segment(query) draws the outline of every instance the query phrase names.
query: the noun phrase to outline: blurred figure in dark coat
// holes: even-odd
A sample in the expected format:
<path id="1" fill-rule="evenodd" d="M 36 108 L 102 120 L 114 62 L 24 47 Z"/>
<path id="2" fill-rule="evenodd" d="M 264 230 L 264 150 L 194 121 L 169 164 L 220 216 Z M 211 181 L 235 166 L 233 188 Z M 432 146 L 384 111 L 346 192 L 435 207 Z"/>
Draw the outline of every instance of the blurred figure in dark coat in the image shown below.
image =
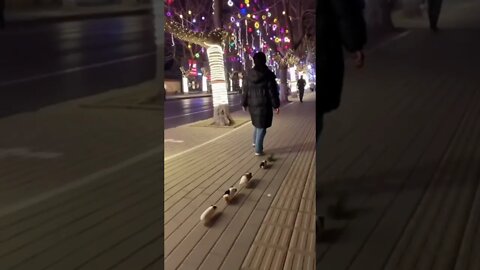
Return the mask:
<path id="1" fill-rule="evenodd" d="M 437 26 L 441 10 L 442 4 L 442 0 L 428 0 L 428 13 L 430 25 L 431 30 L 435 32 L 438 31 L 438 26 Z"/>
<path id="2" fill-rule="evenodd" d="M 320 151 L 319 146 L 319 140 L 323 127 L 323 121 L 324 115 L 337 109 L 340 104 L 343 85 L 344 69 L 344 49 L 355 56 L 355 65 L 360 68 L 364 63 L 364 59 L 363 48 L 366 43 L 367 38 L 366 29 L 366 24 L 363 13 L 364 9 L 364 4 L 363 0 L 318 0 L 317 5 L 316 23 L 317 29 L 316 60 L 317 74 L 316 123 L 317 153 Z M 317 190 L 317 209 L 320 209 L 319 201 L 320 171 L 318 168 L 317 171 L 316 184 Z M 324 217 L 319 217 L 317 213 L 317 237 L 321 235 L 319 226 Z M 318 157 L 321 155 L 317 154 L 317 167 L 320 163 Z"/>
<path id="3" fill-rule="evenodd" d="M 6 28 L 5 27 L 5 0 L 0 0 L 0 29 Z"/>

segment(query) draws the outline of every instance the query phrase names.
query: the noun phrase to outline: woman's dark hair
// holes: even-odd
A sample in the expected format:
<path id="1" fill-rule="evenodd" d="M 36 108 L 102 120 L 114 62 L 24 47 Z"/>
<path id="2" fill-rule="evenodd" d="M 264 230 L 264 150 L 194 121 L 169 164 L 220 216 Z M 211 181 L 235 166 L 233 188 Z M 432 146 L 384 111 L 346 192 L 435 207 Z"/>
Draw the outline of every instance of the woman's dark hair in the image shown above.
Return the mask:
<path id="1" fill-rule="evenodd" d="M 258 52 L 254 54 L 253 58 L 255 66 L 265 66 L 267 61 L 266 56 L 263 52 Z"/>

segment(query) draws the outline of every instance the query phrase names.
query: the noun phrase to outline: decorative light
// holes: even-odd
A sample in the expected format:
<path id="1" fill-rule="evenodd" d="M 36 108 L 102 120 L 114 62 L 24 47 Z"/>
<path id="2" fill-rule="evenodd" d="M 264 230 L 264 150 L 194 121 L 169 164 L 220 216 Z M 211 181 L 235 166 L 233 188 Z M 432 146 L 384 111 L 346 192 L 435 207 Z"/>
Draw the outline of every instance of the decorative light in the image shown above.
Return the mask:
<path id="1" fill-rule="evenodd" d="M 196 23 L 196 19 L 195 18 L 191 21 L 194 23 Z"/>
<path id="2" fill-rule="evenodd" d="M 188 10 L 188 14 L 191 15 L 192 13 L 192 11 L 190 10 Z"/>
<path id="3" fill-rule="evenodd" d="M 283 11 L 282 14 L 285 15 L 286 13 L 286 11 Z"/>
<path id="4" fill-rule="evenodd" d="M 231 22 L 235 22 L 235 18 L 232 16 L 230 19 Z"/>
<path id="5" fill-rule="evenodd" d="M 205 18 L 206 17 L 202 16 L 202 20 L 205 20 Z"/>
<path id="6" fill-rule="evenodd" d="M 179 17 L 182 19 L 183 19 L 183 15 L 181 13 Z"/>
<path id="7" fill-rule="evenodd" d="M 207 76 L 204 74 L 202 74 L 202 90 L 203 92 L 207 92 L 208 91 Z"/>
<path id="8" fill-rule="evenodd" d="M 267 19 L 267 16 L 266 15 L 262 15 L 262 19 L 265 20 Z"/>
<path id="9" fill-rule="evenodd" d="M 292 67 L 290 67 L 289 70 L 290 75 L 291 89 L 292 92 L 297 92 L 297 88 L 295 86 L 297 80 L 296 77 L 296 67 L 294 66 Z"/>
<path id="10" fill-rule="evenodd" d="M 273 22 L 276 23 L 278 21 L 277 17 L 276 19 L 275 17 Z"/>
<path id="11" fill-rule="evenodd" d="M 188 84 L 188 80 L 187 76 L 183 75 L 182 80 L 182 88 L 184 93 L 188 93 L 189 91 Z"/>
<path id="12" fill-rule="evenodd" d="M 232 7 L 234 3 L 232 2 L 234 1 L 230 0 L 227 2 L 228 6 Z"/>
<path id="13" fill-rule="evenodd" d="M 267 17 L 269 17 L 273 16 L 272 15 L 269 11 L 267 15 L 269 16 Z M 267 9 L 267 11 L 268 11 L 268 10 Z"/>
<path id="14" fill-rule="evenodd" d="M 240 24 L 237 20 L 236 25 L 238 28 L 240 25 Z"/>
<path id="15" fill-rule="evenodd" d="M 208 58 L 211 70 L 211 83 L 212 89 L 213 103 L 214 107 L 225 104 L 228 104 L 228 99 L 227 86 L 225 80 L 225 75 L 223 55 L 223 50 L 221 46 L 216 44 L 207 44 L 208 46 L 207 50 Z"/>
<path id="16" fill-rule="evenodd" d="M 257 20 L 257 22 L 255 22 L 255 28 L 257 28 L 257 30 L 260 26 L 260 24 Z"/>

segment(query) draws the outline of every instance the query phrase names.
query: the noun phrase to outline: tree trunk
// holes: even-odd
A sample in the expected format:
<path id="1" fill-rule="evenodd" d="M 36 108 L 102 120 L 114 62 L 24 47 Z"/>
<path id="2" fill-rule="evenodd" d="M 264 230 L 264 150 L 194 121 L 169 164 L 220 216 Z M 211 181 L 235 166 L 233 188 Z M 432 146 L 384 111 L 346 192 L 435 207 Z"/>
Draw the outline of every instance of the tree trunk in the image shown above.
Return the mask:
<path id="1" fill-rule="evenodd" d="M 225 104 L 221 105 L 214 107 L 214 117 L 213 115 L 214 124 L 218 126 L 230 126 L 233 122 L 230 116 L 229 108 L 228 104 Z"/>
<path id="2" fill-rule="evenodd" d="M 207 52 L 209 63 L 209 68 L 211 76 L 212 95 L 214 108 L 214 113 L 213 117 L 215 126 L 229 126 L 233 122 L 229 110 L 228 93 L 228 89 L 224 56 L 222 45 L 214 45 L 207 48 Z M 214 0 L 214 22 L 215 28 L 222 28 L 222 0 Z"/>
<path id="3" fill-rule="evenodd" d="M 166 95 L 165 88 L 163 84 L 164 74 L 164 66 L 165 62 L 164 53 L 164 47 L 165 43 L 163 26 L 164 18 L 163 2 L 154 0 L 156 1 L 152 1 L 153 6 L 154 20 L 155 37 L 156 49 L 157 53 L 156 54 L 156 69 L 155 84 L 158 89 L 159 96 L 165 99 Z"/>
<path id="4" fill-rule="evenodd" d="M 288 86 L 287 82 L 288 66 L 286 66 L 280 65 L 279 69 L 280 89 L 280 99 L 282 103 L 289 102 L 288 97 Z"/>
<path id="5" fill-rule="evenodd" d="M 207 53 L 209 61 L 209 67 L 211 76 L 212 98 L 213 98 L 214 112 L 213 118 L 216 125 L 223 126 L 230 125 L 232 121 L 228 107 L 228 97 L 226 80 L 224 62 L 223 52 L 223 48 L 219 45 L 213 45 L 207 48 Z"/>
<path id="6" fill-rule="evenodd" d="M 211 0 L 215 2 L 213 3 L 214 9 L 214 24 L 215 28 L 219 28 L 222 27 L 222 19 L 221 15 L 222 13 L 222 9 L 223 5 L 222 4 L 222 0 Z"/>

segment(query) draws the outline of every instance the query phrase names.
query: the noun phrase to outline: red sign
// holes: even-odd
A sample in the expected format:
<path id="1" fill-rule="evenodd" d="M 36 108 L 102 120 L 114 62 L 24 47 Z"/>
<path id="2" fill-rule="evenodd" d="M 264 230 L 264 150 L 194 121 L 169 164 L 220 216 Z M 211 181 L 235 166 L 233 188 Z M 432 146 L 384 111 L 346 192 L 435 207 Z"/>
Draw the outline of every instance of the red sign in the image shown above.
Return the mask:
<path id="1" fill-rule="evenodd" d="M 190 59 L 189 62 L 190 71 L 190 75 L 195 76 L 199 75 L 198 74 L 197 65 L 196 60 L 194 60 Z"/>

